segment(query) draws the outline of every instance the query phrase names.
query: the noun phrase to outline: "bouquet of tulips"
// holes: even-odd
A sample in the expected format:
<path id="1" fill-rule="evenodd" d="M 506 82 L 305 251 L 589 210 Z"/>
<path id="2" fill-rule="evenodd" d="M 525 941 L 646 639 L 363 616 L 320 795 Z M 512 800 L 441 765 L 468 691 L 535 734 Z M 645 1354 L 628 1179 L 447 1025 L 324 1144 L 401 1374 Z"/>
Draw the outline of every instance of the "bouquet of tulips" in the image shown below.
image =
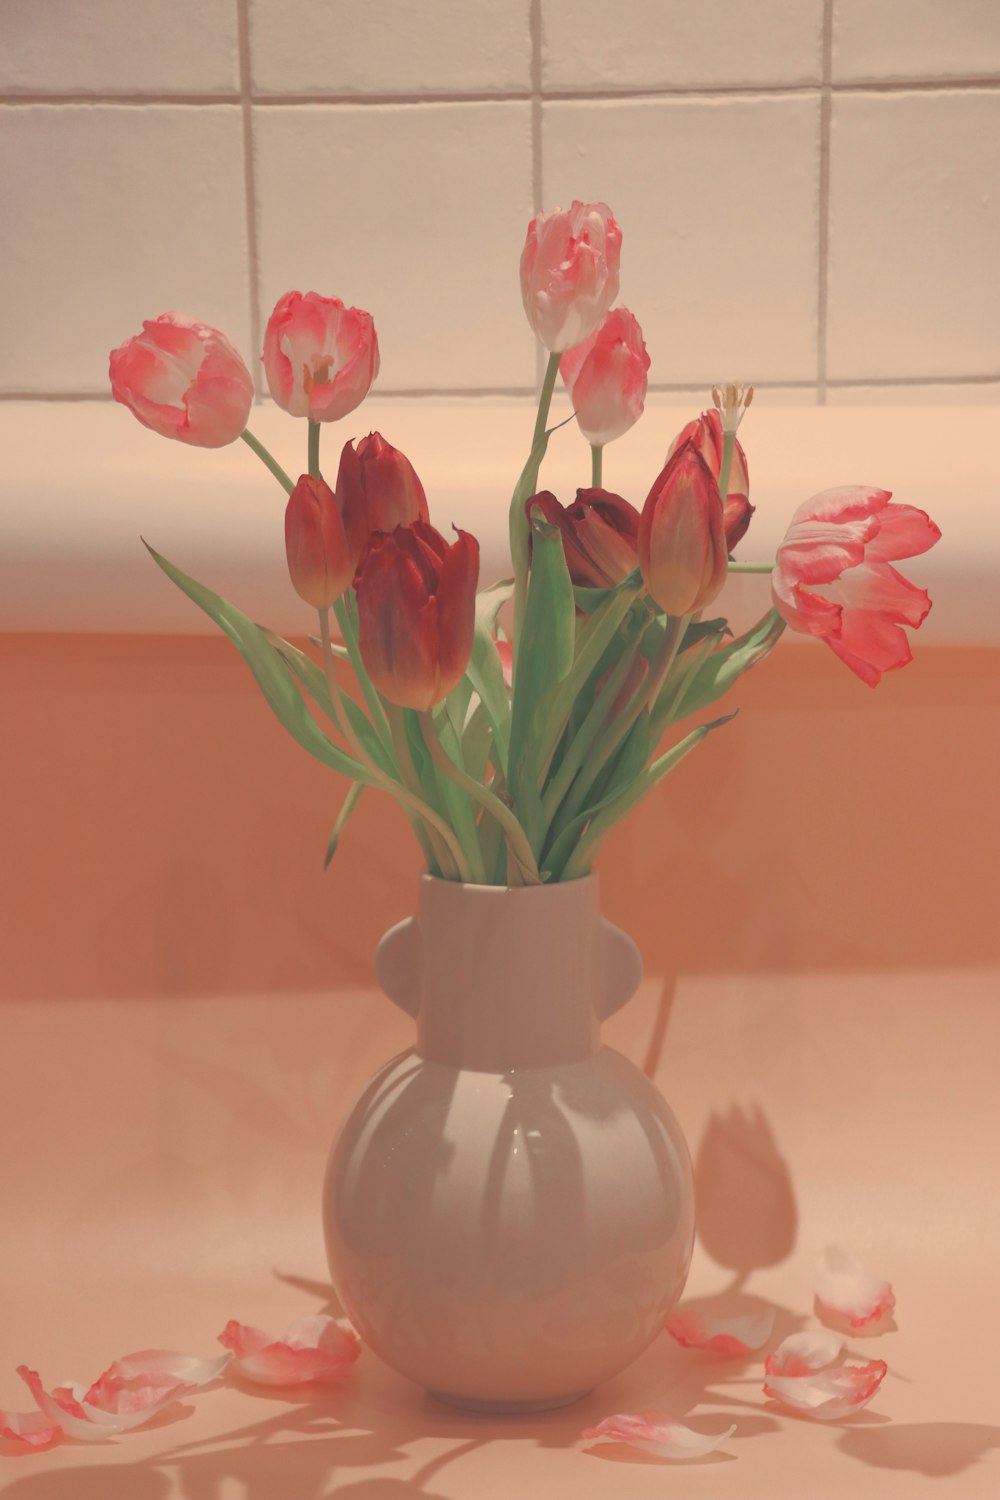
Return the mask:
<path id="1" fill-rule="evenodd" d="M 254 384 L 242 358 L 219 330 L 176 314 L 164 314 L 110 355 L 112 393 L 154 432 L 198 446 L 218 447 L 242 437 L 286 491 L 285 542 L 291 584 L 318 615 L 318 659 L 267 629 L 150 549 L 160 568 L 224 630 L 247 661 L 269 705 L 303 748 L 353 782 L 334 828 L 327 861 L 364 786 L 386 790 L 402 803 L 432 874 L 457 881 L 508 886 L 585 876 L 607 832 L 731 713 L 674 731 L 709 710 L 740 675 L 769 654 L 786 626 L 820 637 L 868 685 L 911 658 L 904 626 L 919 626 L 930 599 L 891 566 L 932 546 L 941 533 L 927 515 L 878 489 L 850 486 L 825 490 L 800 506 L 772 563 L 738 563 L 731 556 L 751 522 L 747 459 L 736 435 L 753 388 L 727 384 L 712 391 L 713 405 L 678 433 L 640 508 L 601 487 L 603 447 L 626 433 L 643 412 L 649 362 L 638 321 L 616 302 L 622 232 L 606 205 L 575 203 L 532 220 L 520 261 L 522 300 L 529 323 L 549 354 L 533 435 L 509 508 L 512 577 L 477 594 L 480 548 L 464 530 L 451 542 L 432 524 L 423 486 L 408 459 L 376 433 L 343 445 L 333 486 L 323 475 L 319 449 L 323 424 L 342 419 L 361 405 L 379 370 L 378 344 L 371 314 L 312 292 L 283 295 L 268 321 L 262 357 L 270 393 L 281 409 L 307 422 L 307 470 L 295 482 L 247 428 Z M 590 446 L 591 483 L 569 504 L 538 488 L 552 392 L 560 374 L 572 400 L 576 424 Z M 734 569 L 771 572 L 772 609 L 736 639 L 721 616 L 703 617 Z M 334 667 L 339 656 L 353 668 L 361 699 L 342 692 Z"/>

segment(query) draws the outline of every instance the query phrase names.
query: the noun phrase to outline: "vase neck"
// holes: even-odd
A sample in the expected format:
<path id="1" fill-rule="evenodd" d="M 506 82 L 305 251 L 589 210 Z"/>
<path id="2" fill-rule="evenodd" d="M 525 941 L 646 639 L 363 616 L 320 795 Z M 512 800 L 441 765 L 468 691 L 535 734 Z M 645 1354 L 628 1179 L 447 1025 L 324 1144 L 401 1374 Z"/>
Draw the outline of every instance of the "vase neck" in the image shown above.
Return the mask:
<path id="1" fill-rule="evenodd" d="M 471 887 L 423 876 L 417 917 L 419 966 L 418 1052 L 429 1060 L 466 1068 L 496 1071 L 574 1061 L 592 1055 L 600 1046 L 599 1017 L 604 975 L 602 936 L 596 876 L 547 887 Z"/>

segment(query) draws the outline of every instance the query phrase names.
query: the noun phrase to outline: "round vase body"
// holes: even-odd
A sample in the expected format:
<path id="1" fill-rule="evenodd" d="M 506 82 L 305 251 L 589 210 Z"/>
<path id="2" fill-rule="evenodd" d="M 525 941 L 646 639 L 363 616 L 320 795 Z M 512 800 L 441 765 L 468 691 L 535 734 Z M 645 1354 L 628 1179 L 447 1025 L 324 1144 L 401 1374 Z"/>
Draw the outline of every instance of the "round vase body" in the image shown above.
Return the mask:
<path id="1" fill-rule="evenodd" d="M 628 1059 L 600 1042 L 600 1022 L 631 997 L 642 973 L 635 944 L 598 915 L 596 876 L 547 888 L 466 886 L 424 876 L 417 916 L 388 933 L 379 948 L 378 975 L 388 995 L 417 1018 L 417 1044 L 385 1065 L 355 1101 L 332 1146 L 324 1192 L 324 1227 L 334 1288 L 363 1340 L 390 1366 L 452 1404 L 492 1412 L 538 1410 L 567 1404 L 626 1367 L 651 1343 L 681 1294 L 690 1262 L 694 1225 L 691 1161 L 677 1122 L 658 1090 Z"/>

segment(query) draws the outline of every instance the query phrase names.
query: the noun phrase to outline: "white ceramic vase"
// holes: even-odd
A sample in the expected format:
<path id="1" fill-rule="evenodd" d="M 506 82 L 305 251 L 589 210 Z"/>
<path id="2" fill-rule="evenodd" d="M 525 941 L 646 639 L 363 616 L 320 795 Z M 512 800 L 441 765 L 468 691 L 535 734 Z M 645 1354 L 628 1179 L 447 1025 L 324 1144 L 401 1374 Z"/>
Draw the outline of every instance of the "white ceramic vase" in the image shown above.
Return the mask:
<path id="1" fill-rule="evenodd" d="M 568 1404 L 627 1366 L 650 1344 L 682 1292 L 689 1265 L 694 1228 L 692 1165 L 678 1123 L 658 1090 L 627 1058 L 600 1043 L 600 1023 L 630 999 L 642 975 L 641 958 L 632 940 L 599 916 L 596 876 L 550 886 L 512 888 L 465 885 L 422 876 L 418 914 L 387 932 L 378 949 L 377 974 L 388 996 L 417 1020 L 417 1044 L 385 1064 L 354 1102 L 332 1146 L 324 1192 L 324 1223 L 332 1280 L 345 1310 L 366 1344 L 390 1366 L 454 1406 L 487 1411 L 541 1410 Z"/>

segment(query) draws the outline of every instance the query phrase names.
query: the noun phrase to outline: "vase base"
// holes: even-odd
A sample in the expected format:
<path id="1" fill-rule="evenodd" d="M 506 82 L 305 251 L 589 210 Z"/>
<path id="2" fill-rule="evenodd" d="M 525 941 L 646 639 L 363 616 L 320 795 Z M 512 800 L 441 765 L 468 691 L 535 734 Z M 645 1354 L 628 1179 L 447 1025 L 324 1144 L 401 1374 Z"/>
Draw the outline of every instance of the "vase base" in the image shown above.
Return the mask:
<path id="1" fill-rule="evenodd" d="M 589 1390 L 578 1391 L 567 1395 L 528 1400 L 514 1400 L 510 1401 L 461 1397 L 430 1389 L 429 1394 L 442 1403 L 463 1410 L 476 1413 L 500 1415 L 513 1415 L 542 1412 L 562 1408 L 572 1404 L 590 1394 Z"/>

